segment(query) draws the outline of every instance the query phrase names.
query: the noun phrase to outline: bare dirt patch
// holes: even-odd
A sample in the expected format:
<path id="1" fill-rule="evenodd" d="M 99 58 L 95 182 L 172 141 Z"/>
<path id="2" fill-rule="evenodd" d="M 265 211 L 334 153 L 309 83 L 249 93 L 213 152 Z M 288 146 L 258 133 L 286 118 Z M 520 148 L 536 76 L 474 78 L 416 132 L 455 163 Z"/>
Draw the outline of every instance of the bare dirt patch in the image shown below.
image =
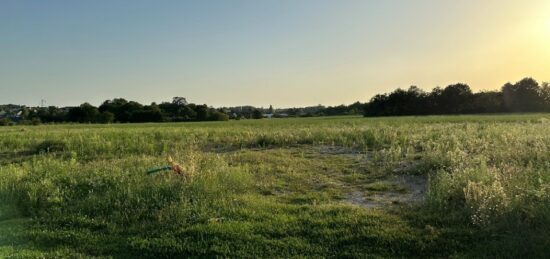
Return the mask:
<path id="1" fill-rule="evenodd" d="M 427 180 L 425 176 L 411 175 L 400 175 L 394 177 L 388 181 L 398 187 L 391 190 L 378 192 L 361 191 L 357 189 L 348 194 L 345 200 L 346 203 L 350 203 L 357 206 L 365 208 L 381 208 L 394 205 L 412 205 L 417 204 L 423 201 L 426 193 L 427 184 Z"/>

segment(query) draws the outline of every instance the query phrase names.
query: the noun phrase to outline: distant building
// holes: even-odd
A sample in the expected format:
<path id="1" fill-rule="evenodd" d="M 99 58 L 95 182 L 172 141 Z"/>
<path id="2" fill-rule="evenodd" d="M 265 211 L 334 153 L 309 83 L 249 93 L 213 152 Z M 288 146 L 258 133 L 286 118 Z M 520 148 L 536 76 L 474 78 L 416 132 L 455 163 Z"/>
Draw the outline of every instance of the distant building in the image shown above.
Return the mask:
<path id="1" fill-rule="evenodd" d="M 0 119 L 10 119 L 16 121 L 17 121 L 21 118 L 22 112 L 22 111 L 7 112 L 3 110 L 0 110 Z"/>

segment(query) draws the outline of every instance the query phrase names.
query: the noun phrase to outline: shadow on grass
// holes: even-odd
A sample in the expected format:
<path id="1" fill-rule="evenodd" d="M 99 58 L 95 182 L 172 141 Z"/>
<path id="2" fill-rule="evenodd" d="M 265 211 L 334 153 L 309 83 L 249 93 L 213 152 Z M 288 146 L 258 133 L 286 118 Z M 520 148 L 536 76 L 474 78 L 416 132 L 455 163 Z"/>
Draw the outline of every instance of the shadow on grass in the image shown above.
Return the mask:
<path id="1" fill-rule="evenodd" d="M 15 163 L 21 163 L 25 161 L 29 160 L 35 155 L 37 155 L 33 152 L 28 150 L 24 151 L 8 152 L 0 152 L 0 165 L 5 165 Z"/>

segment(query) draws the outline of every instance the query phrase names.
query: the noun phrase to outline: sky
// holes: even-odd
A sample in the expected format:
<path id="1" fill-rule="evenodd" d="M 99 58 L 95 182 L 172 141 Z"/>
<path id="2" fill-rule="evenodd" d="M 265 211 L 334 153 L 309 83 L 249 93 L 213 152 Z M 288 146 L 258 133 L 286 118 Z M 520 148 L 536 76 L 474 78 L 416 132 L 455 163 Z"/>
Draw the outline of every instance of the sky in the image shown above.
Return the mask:
<path id="1" fill-rule="evenodd" d="M 69 106 L 87 102 L 97 106 L 105 100 L 120 97 L 145 103 L 170 101 L 173 96 L 184 96 L 191 102 L 219 107 L 246 105 L 284 107 L 349 104 L 356 101 L 367 102 L 373 95 L 415 85 L 426 90 L 459 82 L 469 84 L 474 91 L 499 89 L 506 82 L 514 82 L 528 76 L 541 81 L 550 81 L 550 0 L 415 0 L 198 0 L 194 1 L 136 0 L 41 1 L 1 0 L 0 5 L 0 104 L 12 103 L 36 106 L 44 99 L 47 105 Z"/>

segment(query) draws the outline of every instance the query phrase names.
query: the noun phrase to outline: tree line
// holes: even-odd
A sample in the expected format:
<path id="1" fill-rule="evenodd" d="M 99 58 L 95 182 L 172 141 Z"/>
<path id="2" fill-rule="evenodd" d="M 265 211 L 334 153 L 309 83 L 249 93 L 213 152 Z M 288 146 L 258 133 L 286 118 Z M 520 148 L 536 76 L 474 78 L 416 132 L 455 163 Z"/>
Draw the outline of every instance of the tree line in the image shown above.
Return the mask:
<path id="1" fill-rule="evenodd" d="M 550 112 L 550 85 L 547 83 L 540 84 L 532 78 L 525 78 L 513 84 L 509 83 L 505 84 L 499 91 L 485 91 L 474 93 L 467 84 L 458 83 L 450 85 L 444 88 L 436 87 L 431 92 L 426 92 L 415 86 L 411 86 L 406 90 L 399 88 L 390 93 L 375 95 L 364 107 L 364 116 L 385 116 L 418 115 L 461 114 L 494 113 L 525 112 Z"/>
<path id="2" fill-rule="evenodd" d="M 211 121 L 225 121 L 231 119 L 260 119 L 266 117 L 274 118 L 281 117 L 302 117 L 347 115 L 382 116 L 456 114 L 526 112 L 550 112 L 550 86 L 547 82 L 540 84 L 532 78 L 525 78 L 515 83 L 507 83 L 497 91 L 483 91 L 474 93 L 467 84 L 458 83 L 450 85 L 444 88 L 437 87 L 428 92 L 424 91 L 416 86 L 412 86 L 405 90 L 400 88 L 390 93 L 374 95 L 367 103 L 356 102 L 350 105 L 326 106 L 321 105 L 296 108 L 284 108 L 274 109 L 271 105 L 267 108 L 259 108 L 252 106 L 248 106 L 213 108 L 204 104 L 200 105 L 189 103 L 183 97 L 174 97 L 171 102 L 153 103 L 146 105 L 120 98 L 104 101 L 98 108 L 86 102 L 76 107 L 28 107 L 16 105 L 0 105 L 0 125 L 52 123 L 116 123 L 162 122 Z"/>
<path id="3" fill-rule="evenodd" d="M 32 107 L 34 108 L 21 107 L 18 115 L 4 118 L 0 124 L 6 124 L 6 120 L 23 124 L 54 123 L 72 122 L 73 123 L 111 123 L 115 122 L 124 123 L 153 122 L 171 122 L 194 121 L 225 121 L 229 119 L 228 115 L 219 109 L 212 108 L 206 105 L 188 104 L 183 97 L 174 97 L 173 102 L 164 102 L 160 104 L 153 103 L 149 105 L 143 105 L 134 101 L 128 101 L 122 98 L 118 98 L 104 101 L 98 108 L 86 102 L 76 107 L 66 107 L 60 108 L 55 106 L 45 107 Z"/>
<path id="4" fill-rule="evenodd" d="M 270 104 L 270 108 L 259 108 L 252 106 L 226 107 L 221 109 L 228 113 L 231 119 L 239 119 L 243 118 L 248 119 L 262 118 L 268 115 L 273 118 L 296 117 L 306 117 L 329 116 L 354 115 L 362 115 L 365 103 L 356 102 L 350 105 L 326 106 L 320 105 L 303 107 L 285 108 L 280 108 L 274 109 Z"/>
<path id="5" fill-rule="evenodd" d="M 364 104 L 357 102 L 351 105 L 330 106 L 326 107 L 321 105 L 308 107 L 275 109 L 271 106 L 267 108 L 260 108 L 252 106 L 248 106 L 213 108 L 205 104 L 199 105 L 187 102 L 181 97 L 174 97 L 172 102 L 165 102 L 158 104 L 143 105 L 134 101 L 129 101 L 122 98 L 117 98 L 105 101 L 98 107 L 85 103 L 75 107 L 58 107 L 54 106 L 44 107 L 28 107 L 16 105 L 0 105 L 0 126 L 19 124 L 64 123 L 131 123 L 154 122 L 180 122 L 203 121 L 221 121 L 245 119 L 261 119 L 267 117 L 271 118 L 324 116 L 341 115 L 358 115 L 362 113 Z"/>
<path id="6" fill-rule="evenodd" d="M 275 109 L 271 106 L 267 108 L 259 108 L 252 106 L 248 106 L 213 108 L 204 104 L 200 105 L 186 102 L 185 98 L 175 97 L 172 102 L 152 103 L 147 106 L 134 101 L 129 101 L 122 98 L 117 98 L 105 101 L 98 107 L 85 103 L 75 107 L 58 107 L 54 106 L 44 107 L 28 107 L 16 105 L 0 105 L 0 126 L 19 124 L 64 123 L 131 123 L 154 122 L 180 122 L 203 121 L 221 121 L 245 119 L 261 119 L 267 117 L 275 118 L 282 117 L 301 117 L 360 114 L 364 104 L 356 103 L 348 106 L 344 105 L 331 107 L 317 106 L 298 108 Z"/>

